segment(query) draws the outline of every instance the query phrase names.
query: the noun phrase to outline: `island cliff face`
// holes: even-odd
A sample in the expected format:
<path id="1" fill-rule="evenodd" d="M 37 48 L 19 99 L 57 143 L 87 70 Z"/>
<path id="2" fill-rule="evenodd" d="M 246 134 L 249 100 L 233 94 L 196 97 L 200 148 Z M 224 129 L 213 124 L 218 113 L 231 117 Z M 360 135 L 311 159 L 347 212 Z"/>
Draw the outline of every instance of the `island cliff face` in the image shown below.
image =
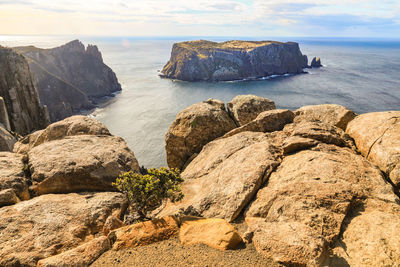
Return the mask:
<path id="1" fill-rule="evenodd" d="M 307 67 L 308 61 L 307 57 L 301 53 L 298 43 L 292 42 L 283 43 L 272 41 L 229 41 L 220 43 L 202 40 L 176 43 L 173 46 L 170 59 L 164 67 L 160 76 L 168 78 L 177 79 L 187 81 L 223 81 L 265 77 L 270 75 L 293 74 L 303 73 L 303 68 Z"/>
<path id="2" fill-rule="evenodd" d="M 112 95 L 113 93 L 121 90 L 121 87 L 114 72 L 108 66 L 104 64 L 101 54 L 96 45 L 90 45 L 86 48 L 79 40 L 74 40 L 62 46 L 50 49 L 42 49 L 31 46 L 13 48 L 21 53 L 27 58 L 36 83 L 39 91 L 40 98 L 43 104 L 47 105 L 49 110 L 51 121 L 57 121 L 69 116 L 79 113 L 81 110 L 93 108 L 99 98 Z"/>
<path id="3" fill-rule="evenodd" d="M 0 46 L 0 98 L 3 98 L 5 109 L 3 107 L 1 112 L 2 122 L 5 129 L 14 131 L 20 134 L 26 134 L 45 127 L 48 123 L 46 109 L 41 106 L 37 90 L 34 85 L 29 67 L 25 58 L 12 50 Z"/>

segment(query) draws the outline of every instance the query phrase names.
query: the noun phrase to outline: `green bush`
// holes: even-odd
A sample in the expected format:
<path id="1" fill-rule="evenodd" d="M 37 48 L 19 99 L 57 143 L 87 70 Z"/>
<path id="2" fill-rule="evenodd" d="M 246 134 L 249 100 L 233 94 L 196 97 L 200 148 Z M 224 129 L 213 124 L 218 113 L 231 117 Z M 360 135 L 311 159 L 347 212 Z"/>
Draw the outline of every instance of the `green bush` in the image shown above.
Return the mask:
<path id="1" fill-rule="evenodd" d="M 147 213 L 155 209 L 161 205 L 163 200 L 168 199 L 173 202 L 181 200 L 183 196 L 180 185 L 183 181 L 180 175 L 179 170 L 162 167 L 158 169 L 152 168 L 148 170 L 142 167 L 140 169 L 140 173 L 128 172 L 119 176 L 113 184 L 117 189 L 126 195 L 132 207 L 142 219 L 147 219 Z"/>

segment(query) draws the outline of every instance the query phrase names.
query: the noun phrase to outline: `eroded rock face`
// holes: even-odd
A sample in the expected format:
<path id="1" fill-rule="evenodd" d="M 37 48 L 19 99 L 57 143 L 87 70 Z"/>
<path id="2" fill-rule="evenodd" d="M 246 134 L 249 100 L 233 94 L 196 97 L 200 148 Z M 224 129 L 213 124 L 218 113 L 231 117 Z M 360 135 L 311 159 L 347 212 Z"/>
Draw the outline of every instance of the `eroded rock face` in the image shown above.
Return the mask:
<path id="1" fill-rule="evenodd" d="M 101 54 L 96 46 L 90 45 L 86 48 L 79 40 L 74 40 L 62 46 L 50 49 L 43 49 L 30 46 L 13 48 L 24 55 L 29 60 L 29 64 L 37 85 L 41 101 L 43 104 L 48 106 L 51 120 L 56 121 L 75 114 L 82 109 L 89 109 L 95 107 L 92 99 L 111 95 L 115 92 L 121 90 L 121 87 L 114 72 L 103 62 Z"/>
<path id="2" fill-rule="evenodd" d="M 227 104 L 228 111 L 230 115 L 234 119 L 238 126 L 242 126 L 252 121 L 262 112 L 275 109 L 276 107 L 274 102 L 266 98 L 261 97 L 253 95 L 238 95 L 232 99 L 232 101 Z"/>
<path id="3" fill-rule="evenodd" d="M 277 109 L 275 110 L 265 111 L 259 114 L 255 119 L 248 123 L 240 127 L 234 129 L 224 135 L 226 137 L 232 136 L 238 133 L 247 131 L 258 132 L 268 132 L 279 131 L 283 129 L 285 125 L 293 122 L 294 115 L 292 111 L 288 110 Z"/>
<path id="4" fill-rule="evenodd" d="M 389 111 L 387 112 L 380 112 L 363 114 L 356 117 L 347 127 L 347 132 L 354 140 L 358 149 L 362 155 L 375 164 L 383 171 L 384 171 L 398 188 L 400 185 L 400 111 Z"/>
<path id="5" fill-rule="evenodd" d="M 31 149 L 45 142 L 62 139 L 67 136 L 86 135 L 111 135 L 108 129 L 100 122 L 94 119 L 90 118 L 86 116 L 77 115 L 49 125 L 46 129 L 39 131 L 33 133 L 25 137 L 16 144 L 15 147 L 14 152 L 19 153 L 27 153 Z"/>
<path id="6" fill-rule="evenodd" d="M 11 205 L 18 203 L 20 201 L 14 190 L 10 188 L 11 189 L 0 190 L 0 207 L 4 206 Z"/>
<path id="7" fill-rule="evenodd" d="M 231 137 L 219 139 L 209 143 L 205 146 L 199 155 L 189 164 L 181 175 L 185 180 L 182 185 L 182 189 L 185 195 L 182 201 L 173 204 L 171 203 L 161 212 L 160 216 L 167 214 L 182 214 L 213 218 L 211 217 L 221 218 L 231 221 L 235 219 L 252 198 L 268 176 L 279 163 L 279 150 L 272 144 L 267 135 L 263 133 L 243 132 Z"/>
<path id="8" fill-rule="evenodd" d="M 217 219 L 213 218 L 209 219 L 187 218 L 183 220 L 180 228 L 179 237 L 180 240 L 183 245 L 204 244 L 217 249 L 224 250 L 237 248 L 235 247 L 243 241 L 239 234 L 233 226 L 226 221 L 222 219 Z"/>
<path id="9" fill-rule="evenodd" d="M 110 243 L 106 236 L 101 236 L 81 245 L 76 248 L 67 251 L 51 257 L 43 259 L 38 262 L 37 267 L 55 267 L 74 266 L 78 267 L 83 266 L 88 266 L 96 260 L 99 256 L 105 252 L 110 249 Z"/>
<path id="10" fill-rule="evenodd" d="M 23 156 L 9 152 L 0 152 L 0 191 L 7 189 L 13 189 L 18 198 L 22 200 L 26 200 L 30 198 L 28 187 L 29 182 L 25 175 L 24 171 L 25 167 L 23 161 Z"/>
<path id="11" fill-rule="evenodd" d="M 303 68 L 307 66 L 307 57 L 302 55 L 298 44 L 293 42 L 284 43 L 272 41 L 230 41 L 219 43 L 203 40 L 193 41 L 177 43 L 173 45 L 170 59 L 161 72 L 163 77 L 189 81 L 221 81 L 263 77 L 274 74 L 299 73 L 303 73 Z"/>
<path id="12" fill-rule="evenodd" d="M 82 135 L 80 136 L 68 136 L 63 139 L 46 142 L 30 150 L 28 154 L 30 171 L 33 184 L 32 189 L 38 195 L 50 193 L 64 193 L 82 191 L 111 191 L 115 190 L 111 184 L 121 172 L 134 171 L 138 171 L 139 167 L 138 163 L 133 153 L 127 146 L 125 142 L 122 138 L 111 136 L 104 136 Z"/>
<path id="13" fill-rule="evenodd" d="M 0 151 L 12 151 L 15 143 L 16 143 L 16 139 L 6 130 L 0 125 Z"/>
<path id="14" fill-rule="evenodd" d="M 102 230 L 105 221 L 112 213 L 119 218 L 127 206 L 127 201 L 124 195 L 120 193 L 110 192 L 103 193 L 63 194 L 50 194 L 41 196 L 6 207 L 0 208 L 0 266 L 36 266 L 37 262 L 41 259 L 47 258 L 72 249 L 91 239 Z"/>
<path id="15" fill-rule="evenodd" d="M 34 85 L 29 68 L 28 63 L 25 58 L 21 55 L 8 48 L 0 47 L 0 95 L 3 99 L 6 107 L 9 123 L 12 130 L 23 135 L 45 127 L 48 123 L 45 112 L 40 103 L 38 92 Z"/>
<path id="16" fill-rule="evenodd" d="M 336 242 L 332 253 L 325 263 L 326 266 L 395 266 L 399 264 L 400 260 L 400 206 L 391 202 L 386 202 L 374 199 L 369 199 L 359 203 L 346 220 L 342 239 Z"/>
<path id="17" fill-rule="evenodd" d="M 119 228 L 111 232 L 108 237 L 113 244 L 112 246 L 113 250 L 119 250 L 125 248 L 141 246 L 148 245 L 160 241 L 164 240 L 169 239 L 178 235 L 179 227 L 177 218 L 169 216 L 160 219 L 156 219 Z"/>
<path id="18" fill-rule="evenodd" d="M 225 109 L 224 103 L 218 100 L 211 99 L 191 106 L 178 113 L 175 120 L 171 125 L 165 137 L 167 158 L 167 163 L 170 168 L 175 168 L 182 169 L 187 161 L 194 153 L 198 153 L 205 144 L 221 136 L 236 127 L 235 123 L 229 116 Z"/>
<path id="19" fill-rule="evenodd" d="M 319 57 L 314 57 L 311 62 L 311 65 L 309 66 L 314 67 L 322 67 L 321 60 Z"/>
<path id="20" fill-rule="evenodd" d="M 315 105 L 305 106 L 298 109 L 294 112 L 296 116 L 294 120 L 295 122 L 304 121 L 308 121 L 312 122 L 314 121 L 318 121 L 332 125 L 342 129 L 342 130 L 346 130 L 347 124 L 356 117 L 356 114 L 352 111 L 340 105 L 332 104 L 324 104 L 322 105 Z"/>
<path id="21" fill-rule="evenodd" d="M 255 200 L 245 214 L 247 224 L 254 232 L 253 242 L 257 250 L 264 255 L 282 263 L 316 266 L 320 265 L 327 256 L 329 244 L 338 238 L 343 220 L 356 199 L 368 197 L 379 199 L 394 203 L 397 199 L 390 184 L 386 183 L 379 170 L 366 160 L 349 149 L 331 145 L 321 144 L 311 150 L 307 150 L 285 157 L 279 167 L 270 177 L 265 187 L 259 191 Z"/>

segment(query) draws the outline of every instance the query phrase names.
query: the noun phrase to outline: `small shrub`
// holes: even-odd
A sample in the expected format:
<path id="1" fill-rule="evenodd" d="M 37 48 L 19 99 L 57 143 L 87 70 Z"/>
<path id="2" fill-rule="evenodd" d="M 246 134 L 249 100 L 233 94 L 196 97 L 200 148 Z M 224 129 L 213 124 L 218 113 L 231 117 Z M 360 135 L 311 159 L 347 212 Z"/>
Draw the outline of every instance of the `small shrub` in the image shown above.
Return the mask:
<path id="1" fill-rule="evenodd" d="M 126 195 L 132 207 L 139 215 L 143 219 L 147 219 L 147 213 L 155 209 L 161 205 L 163 200 L 168 199 L 174 202 L 181 200 L 183 196 L 180 185 L 183 181 L 180 175 L 179 170 L 162 167 L 158 169 L 152 168 L 147 170 L 143 167 L 140 168 L 140 173 L 128 172 L 119 176 L 113 184 L 117 189 Z"/>

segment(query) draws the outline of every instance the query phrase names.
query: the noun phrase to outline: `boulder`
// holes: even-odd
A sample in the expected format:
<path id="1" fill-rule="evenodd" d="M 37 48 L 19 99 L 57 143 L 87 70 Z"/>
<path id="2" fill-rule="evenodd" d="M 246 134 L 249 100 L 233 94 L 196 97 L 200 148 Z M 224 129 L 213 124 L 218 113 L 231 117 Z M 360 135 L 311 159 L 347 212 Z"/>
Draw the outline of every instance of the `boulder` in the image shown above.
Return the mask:
<path id="1" fill-rule="evenodd" d="M 3 128 L 0 123 L 0 151 L 13 151 L 14 144 L 16 143 L 16 140 L 14 136 L 13 136 L 4 128 Z"/>
<path id="2" fill-rule="evenodd" d="M 309 122 L 318 121 L 323 122 L 337 127 L 343 129 L 341 130 L 346 130 L 347 124 L 356 117 L 356 114 L 352 111 L 340 105 L 332 104 L 324 104 L 322 105 L 315 105 L 305 106 L 298 109 L 293 112 L 296 116 L 294 120 L 295 122 L 304 121 L 311 121 Z"/>
<path id="3" fill-rule="evenodd" d="M 349 124 L 346 131 L 354 140 L 357 147 L 361 154 L 380 168 L 398 188 L 400 185 L 400 111 L 389 111 L 387 112 L 379 112 L 363 114 L 358 116 L 352 121 Z"/>
<path id="4" fill-rule="evenodd" d="M 183 245 L 204 244 L 217 249 L 223 250 L 232 249 L 236 248 L 238 244 L 242 243 L 242 239 L 239 234 L 233 226 L 223 219 L 217 219 L 213 218 L 207 219 L 200 219 L 190 218 L 183 221 L 180 228 L 179 237 L 180 240 Z"/>
<path id="5" fill-rule="evenodd" d="M 23 162 L 23 156 L 14 153 L 8 152 L 0 152 L 0 191 L 7 189 L 13 189 L 18 198 L 22 200 L 26 200 L 30 198 L 30 195 L 28 189 L 28 184 L 29 182 L 25 175 L 24 171 L 26 167 Z"/>
<path id="6" fill-rule="evenodd" d="M 169 239 L 178 235 L 179 227 L 177 218 L 170 216 L 159 219 L 155 219 L 151 221 L 142 222 L 120 228 L 114 230 L 109 233 L 108 237 L 111 241 L 113 250 L 119 250 L 124 248 L 128 248 L 147 245 L 160 241 L 164 240 Z"/>
<path id="7" fill-rule="evenodd" d="M 314 57 L 311 62 L 311 65 L 309 66 L 314 67 L 322 67 L 321 60 L 319 57 Z"/>
<path id="8" fill-rule="evenodd" d="M 179 202 L 175 203 L 168 203 L 159 216 L 180 214 L 198 216 L 212 218 L 222 218 L 232 222 L 240 213 L 244 207 L 248 204 L 269 175 L 279 163 L 279 157 L 280 151 L 273 145 L 271 140 L 266 133 L 243 132 L 230 137 L 216 140 L 211 142 L 206 145 L 195 159 L 189 164 L 181 175 L 185 180 L 182 184 L 182 190 L 184 194 L 184 198 Z"/>
<path id="9" fill-rule="evenodd" d="M 100 256 L 105 252 L 110 249 L 110 243 L 106 236 L 101 236 L 79 246 L 75 248 L 51 257 L 43 259 L 38 262 L 37 267 L 66 267 L 64 266 L 73 267 L 79 267 L 88 266 L 96 260 Z"/>
<path id="10" fill-rule="evenodd" d="M 265 187 L 258 192 L 254 201 L 245 213 L 245 219 L 250 229 L 254 233 L 253 242 L 256 250 L 265 256 L 273 259 L 277 262 L 292 265 L 318 266 L 325 260 L 328 254 L 328 246 L 338 238 L 345 218 L 354 205 L 356 199 L 374 198 L 393 203 L 399 200 L 390 184 L 386 183 L 379 170 L 365 159 L 347 148 L 342 148 L 332 145 L 320 144 L 311 150 L 302 151 L 284 158 L 281 164 L 274 173 L 272 173 Z"/>
<path id="11" fill-rule="evenodd" d="M 139 167 L 138 163 L 133 153 L 127 146 L 125 142 L 122 138 L 111 136 L 103 136 L 84 135 L 80 136 L 68 136 L 63 139 L 47 142 L 35 147 L 29 151 L 29 168 L 33 184 L 32 188 L 36 195 L 40 195 L 50 193 L 64 193 L 82 191 L 102 191 L 115 190 L 111 184 L 121 173 L 129 171 L 138 171 Z"/>
<path id="12" fill-rule="evenodd" d="M 275 104 L 273 101 L 266 98 L 253 95 L 238 95 L 232 99 L 232 101 L 227 104 L 228 111 L 230 115 L 234 119 L 238 126 L 242 126 L 248 123 L 257 118 L 259 114 L 265 111 L 272 110 L 276 108 Z"/>
<path id="13" fill-rule="evenodd" d="M 227 137 L 232 136 L 238 133 L 246 131 L 259 132 L 269 132 L 278 131 L 282 130 L 285 125 L 293 122 L 294 115 L 292 111 L 288 110 L 276 109 L 275 110 L 265 111 L 259 114 L 255 119 L 248 123 L 240 127 L 234 129 L 224 135 L 223 137 Z"/>
<path id="14" fill-rule="evenodd" d="M 10 189 L 1 190 L 0 193 L 0 207 L 4 206 L 11 205 L 18 203 L 20 201 L 16 194 L 14 190 L 10 188 Z"/>
<path id="15" fill-rule="evenodd" d="M 73 116 L 52 124 L 45 129 L 40 131 L 35 132 L 25 137 L 16 144 L 15 147 L 14 152 L 21 153 L 27 153 L 31 149 L 39 145 L 49 141 L 62 139 L 68 136 L 85 135 L 111 135 L 108 129 L 100 122 L 92 118 L 86 116 L 78 115 L 77 116 Z"/>
<path id="16" fill-rule="evenodd" d="M 120 217 L 125 210 L 128 204 L 124 194 L 113 192 L 103 192 L 105 193 L 59 194 L 50 194 L 41 196 L 25 201 L 20 202 L 14 205 L 0 208 L 0 266 L 35 266 L 39 260 L 68 251 L 88 241 L 93 239 L 96 234 L 100 233 L 104 225 L 105 220 L 111 215 Z"/>
<path id="17" fill-rule="evenodd" d="M 125 225 L 121 220 L 116 217 L 112 215 L 108 217 L 104 225 L 103 230 L 103 234 L 107 236 L 111 230 L 117 229 L 121 227 L 125 226 Z"/>
<path id="18" fill-rule="evenodd" d="M 400 206 L 394 203 L 372 199 L 368 199 L 358 204 L 345 221 L 344 231 L 341 239 L 336 242 L 333 251 L 324 266 L 397 266 L 400 262 Z"/>
<path id="19" fill-rule="evenodd" d="M 175 168 L 182 169 L 189 158 L 195 153 L 199 153 L 203 146 L 209 142 L 221 136 L 236 127 L 235 123 L 229 116 L 225 109 L 224 103 L 218 100 L 211 99 L 190 106 L 177 114 L 175 121 L 171 125 L 167 133 L 165 138 L 167 158 L 167 163 L 170 168 Z"/>

